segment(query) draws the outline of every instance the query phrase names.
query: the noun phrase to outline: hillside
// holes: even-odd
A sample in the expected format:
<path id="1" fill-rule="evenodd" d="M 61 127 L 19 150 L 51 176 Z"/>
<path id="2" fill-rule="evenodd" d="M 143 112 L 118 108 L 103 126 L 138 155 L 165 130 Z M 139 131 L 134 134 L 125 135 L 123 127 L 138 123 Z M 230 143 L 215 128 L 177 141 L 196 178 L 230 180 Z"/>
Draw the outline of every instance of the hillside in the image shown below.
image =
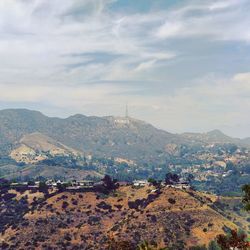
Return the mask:
<path id="1" fill-rule="evenodd" d="M 246 144 L 248 140 L 241 141 L 238 139 L 234 139 L 224 135 L 220 132 L 216 131 L 204 134 L 192 134 L 188 133 L 179 135 L 160 130 L 147 123 L 132 118 L 116 117 L 89 117 L 82 115 L 75 115 L 65 119 L 48 117 L 39 112 L 21 109 L 0 110 L 0 143 L 1 155 L 8 154 L 19 145 L 22 139 L 24 146 L 30 146 L 33 150 L 35 146 L 42 150 L 49 150 L 51 142 L 58 147 L 68 147 L 81 152 L 88 152 L 103 157 L 117 157 L 144 162 L 151 161 L 153 162 L 165 159 L 176 153 L 171 149 L 183 145 L 188 145 L 191 147 L 197 145 L 203 145 L 209 143 L 229 143 Z M 22 149 L 27 151 L 27 148 Z"/>
<path id="2" fill-rule="evenodd" d="M 2 170 L 5 174 L 1 176 L 2 178 L 11 179 L 21 180 L 38 179 L 41 177 L 47 179 L 59 179 L 63 180 L 67 179 L 71 180 L 73 179 L 82 180 L 88 178 L 99 178 L 99 179 L 103 177 L 103 174 L 101 174 L 93 170 L 84 170 L 62 167 L 64 166 L 57 166 L 39 165 L 41 164 L 33 165 L 29 165 L 29 164 L 22 167 L 9 166 L 9 165 L 2 167 L 0 167 L 0 174 Z"/>
<path id="3" fill-rule="evenodd" d="M 16 145 L 16 148 L 11 151 L 10 153 L 10 157 L 18 162 L 23 162 L 28 164 L 31 163 L 36 163 L 43 160 L 48 159 L 48 156 L 56 156 L 61 155 L 68 156 L 73 155 L 77 156 L 82 154 L 79 151 L 72 149 L 53 139 L 40 133 L 36 132 L 31 134 L 24 135 Z"/>
<path id="4" fill-rule="evenodd" d="M 226 135 L 219 130 L 213 130 L 206 133 L 183 133 L 182 136 L 183 137 L 190 140 L 191 142 L 198 143 L 217 143 L 221 144 L 226 143 L 233 143 L 241 145 L 248 145 L 247 139 L 243 140 L 241 140 L 237 138 L 232 138 Z"/>
<path id="5" fill-rule="evenodd" d="M 65 192 L 61 193 L 51 193 L 45 197 L 43 193 L 30 192 L 20 193 L 11 189 L 11 201 L 3 198 L 7 194 L 2 194 L 1 205 L 12 202 L 14 207 L 14 200 L 22 200 L 22 204 L 15 216 L 13 214 L 1 222 L 1 228 L 2 234 L 0 238 L 5 249 L 27 249 L 32 246 L 38 249 L 80 249 L 110 249 L 110 244 L 117 242 L 128 241 L 136 245 L 144 241 L 162 247 L 171 246 L 177 250 L 188 249 L 189 245 L 206 244 L 219 234 L 227 232 L 231 228 L 238 228 L 235 224 L 228 220 L 220 211 L 212 207 L 218 198 L 212 198 L 200 193 L 165 187 L 157 192 L 153 187 L 147 186 L 136 190 L 130 186 L 125 186 L 108 195 L 100 194 L 92 192 L 80 193 Z M 8 211 L 1 210 L 1 215 Z"/>
<path id="6" fill-rule="evenodd" d="M 9 153 L 20 141 L 22 137 L 32 133 L 40 133 L 53 139 L 67 146 L 82 152 L 91 152 L 103 156 L 113 156 L 134 159 L 138 160 L 147 157 L 148 159 L 157 157 L 157 150 L 164 150 L 164 146 L 168 143 L 181 141 L 179 136 L 175 135 L 159 130 L 148 124 L 134 119 L 129 118 L 128 123 L 123 118 L 105 117 L 88 117 L 81 115 L 76 115 L 65 119 L 55 118 L 50 118 L 45 116 L 39 112 L 26 110 L 4 110 L 0 112 L 0 145 L 2 154 Z"/>
<path id="7" fill-rule="evenodd" d="M 85 178 L 100 179 L 105 173 L 122 181 L 131 181 L 135 179 L 146 179 L 151 178 L 163 180 L 167 172 L 173 172 L 186 179 L 192 176 L 193 184 L 197 190 L 203 190 L 223 195 L 237 196 L 241 195 L 241 186 L 249 182 L 250 170 L 250 150 L 245 146 L 248 139 L 243 140 L 231 138 L 217 130 L 206 133 L 197 133 L 173 134 L 160 130 L 145 122 L 128 117 L 89 117 L 81 115 L 75 115 L 64 119 L 48 117 L 38 111 L 22 110 L 0 110 L 0 177 L 11 180 L 26 181 L 31 179 L 40 180 L 40 178 L 71 179 L 81 180 Z"/>

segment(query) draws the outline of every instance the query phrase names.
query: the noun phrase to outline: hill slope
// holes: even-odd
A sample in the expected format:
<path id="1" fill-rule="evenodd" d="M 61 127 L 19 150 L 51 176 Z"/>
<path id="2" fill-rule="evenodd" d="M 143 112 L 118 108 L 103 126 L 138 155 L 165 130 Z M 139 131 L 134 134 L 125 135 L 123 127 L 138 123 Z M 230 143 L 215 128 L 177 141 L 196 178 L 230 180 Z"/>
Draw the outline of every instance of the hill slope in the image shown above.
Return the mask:
<path id="1" fill-rule="evenodd" d="M 13 191 L 16 195 L 13 199 L 20 199 L 26 195 L 26 203 L 23 199 L 23 217 L 9 225 L 5 219 L 3 222 L 1 240 L 8 244 L 5 249 L 25 249 L 30 246 L 34 246 L 38 249 L 48 249 L 48 247 L 55 249 L 109 249 L 111 242 L 116 242 L 129 241 L 135 245 L 143 241 L 147 241 L 162 247 L 171 246 L 175 249 L 188 249 L 188 246 L 200 244 L 206 244 L 216 236 L 221 233 L 225 233 L 229 228 L 237 228 L 237 226 L 231 222 L 225 217 L 212 208 L 213 201 L 202 194 L 191 191 L 189 192 L 172 188 L 164 188 L 160 191 L 153 191 L 153 187 L 146 187 L 139 189 L 134 189 L 130 186 L 125 186 L 118 189 L 115 193 L 105 196 L 93 192 L 79 193 L 71 193 L 67 192 L 55 194 L 43 199 L 40 193 L 29 194 L 29 192 L 22 194 L 17 193 Z M 37 196 L 40 197 L 40 203 L 33 198 Z M 26 207 L 33 207 L 31 210 Z"/>
<path id="2" fill-rule="evenodd" d="M 241 140 L 236 138 L 232 138 L 226 135 L 219 130 L 213 130 L 206 133 L 183 133 L 182 136 L 194 142 L 199 143 L 197 142 L 204 143 L 219 143 L 221 144 L 226 143 L 247 144 L 247 141 Z"/>
<path id="3" fill-rule="evenodd" d="M 174 148 L 178 145 L 186 144 L 191 145 L 209 143 L 247 143 L 248 140 L 241 141 L 238 139 L 234 139 L 224 135 L 219 130 L 204 134 L 192 134 L 188 133 L 180 135 L 170 133 L 156 128 L 149 124 L 132 118 L 116 117 L 89 117 L 82 115 L 75 115 L 64 119 L 48 117 L 39 112 L 21 109 L 17 110 L 12 109 L 0 111 L 0 147 L 2 155 L 9 154 L 23 138 L 24 142 L 31 139 L 27 135 L 34 133 L 39 133 L 51 138 L 50 140 L 54 140 L 52 144 L 59 143 L 65 147 L 69 147 L 82 152 L 90 152 L 103 157 L 117 157 L 126 158 L 139 161 L 152 161 L 160 158 L 164 159 L 173 153 L 169 148 Z M 33 134 L 33 146 L 36 139 L 42 138 L 34 138 Z M 44 150 L 48 145 L 44 148 L 39 147 Z"/>
<path id="4" fill-rule="evenodd" d="M 51 118 L 45 116 L 39 112 L 26 110 L 4 110 L 0 112 L 0 146 L 3 153 L 10 152 L 14 145 L 18 143 L 23 136 L 33 133 L 38 132 L 50 137 L 59 142 L 80 151 L 89 152 L 93 152 L 102 156 L 114 156 L 135 159 L 147 157 L 148 159 L 157 157 L 156 151 L 164 151 L 166 143 L 179 143 L 184 140 L 180 137 L 155 128 L 149 124 L 130 118 L 129 119 L 112 117 L 88 117 L 81 115 L 76 115 L 65 119 Z"/>
<path id="5" fill-rule="evenodd" d="M 44 160 L 48 158 L 48 156 L 55 156 L 62 155 L 66 156 L 73 155 L 80 155 L 80 152 L 64 145 L 61 143 L 49 137 L 37 132 L 29 134 L 23 136 L 20 140 L 18 144 L 16 144 L 17 147 L 13 150 L 11 151 L 10 156 L 10 157 L 18 162 L 24 162 L 28 164 L 31 163 L 36 163 L 40 161 Z"/>

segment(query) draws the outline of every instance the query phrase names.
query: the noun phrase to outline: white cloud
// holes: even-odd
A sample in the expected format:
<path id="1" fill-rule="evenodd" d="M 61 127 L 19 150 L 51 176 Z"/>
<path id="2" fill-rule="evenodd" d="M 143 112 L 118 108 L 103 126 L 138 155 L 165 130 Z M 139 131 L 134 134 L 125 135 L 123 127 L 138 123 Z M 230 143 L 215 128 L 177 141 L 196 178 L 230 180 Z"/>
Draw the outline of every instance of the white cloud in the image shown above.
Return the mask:
<path id="1" fill-rule="evenodd" d="M 197 37 L 205 37 L 212 40 L 216 39 L 221 40 L 239 41 L 250 42 L 250 33 L 248 28 L 250 23 L 250 19 L 248 13 L 249 6 L 246 0 L 229 0 L 227 1 L 221 1 L 213 2 L 207 1 L 200 4 L 191 4 L 169 13 L 165 18 L 165 22 L 156 29 L 155 36 L 162 39 L 174 38 Z"/>
<path id="2" fill-rule="evenodd" d="M 225 9 L 230 7 L 237 6 L 239 4 L 239 0 L 227 0 L 225 1 L 221 1 L 213 2 L 209 7 L 209 9 L 213 11 L 214 10 L 218 10 Z"/>
<path id="3" fill-rule="evenodd" d="M 139 64 L 137 68 L 136 67 L 135 71 L 139 71 L 146 70 L 152 68 L 152 67 L 156 62 L 156 60 L 152 60 L 144 62 L 143 62 Z"/>
<path id="4" fill-rule="evenodd" d="M 216 128 L 224 129 L 230 126 L 236 127 L 250 124 L 250 119 L 248 114 L 250 109 L 250 82 L 249 73 L 245 73 L 243 74 L 237 74 L 230 79 L 221 79 L 205 78 L 197 81 L 195 85 L 181 89 L 172 96 L 163 96 L 156 101 L 155 105 L 161 107 L 155 116 L 158 117 L 156 123 L 161 124 L 162 129 L 167 127 L 172 131 L 184 132 L 185 130 L 194 131 L 207 131 Z M 242 136 L 239 131 L 233 130 L 235 131 L 230 131 L 230 134 Z M 163 117 L 159 117 L 161 113 Z"/>
<path id="5" fill-rule="evenodd" d="M 233 79 L 236 81 L 243 82 L 245 82 L 249 87 L 250 90 L 250 72 L 245 72 L 243 73 L 239 73 L 235 75 Z"/>
<path id="6" fill-rule="evenodd" d="M 101 115 L 107 110 L 118 114 L 119 104 L 128 102 L 133 106 L 134 114 L 163 128 L 180 131 L 184 129 L 217 127 L 240 120 L 246 124 L 246 111 L 249 107 L 249 73 L 235 74 L 234 78 L 221 77 L 226 80 L 205 78 L 198 83 L 191 78 L 176 83 L 171 81 L 189 70 L 189 60 L 185 66 L 177 64 L 190 57 L 194 68 L 200 61 L 189 51 L 182 51 L 182 46 L 177 42 L 189 43 L 189 39 L 199 38 L 212 43 L 230 41 L 248 44 L 250 40 L 249 23 L 249 6 L 246 0 L 211 1 L 189 1 L 181 6 L 145 12 L 113 11 L 109 9 L 114 0 L 29 0 L 0 0 L 0 103 L 25 103 L 29 108 L 29 103 L 42 103 L 57 111 L 69 109 L 73 112 L 86 112 Z M 225 58 L 225 68 L 231 58 Z M 174 74 L 172 71 L 174 63 L 176 68 Z M 213 64 L 213 57 L 208 63 Z M 168 89 L 176 89 L 174 93 Z M 168 78 L 168 74 L 175 76 Z M 210 57 L 204 53 L 204 57 Z M 240 71 L 240 65 L 236 70 Z"/>
<path id="7" fill-rule="evenodd" d="M 161 38 L 171 37 L 175 37 L 181 35 L 181 31 L 182 32 L 184 31 L 184 27 L 182 23 L 178 22 L 176 22 L 166 21 L 165 24 L 160 27 L 157 31 L 157 36 Z"/>

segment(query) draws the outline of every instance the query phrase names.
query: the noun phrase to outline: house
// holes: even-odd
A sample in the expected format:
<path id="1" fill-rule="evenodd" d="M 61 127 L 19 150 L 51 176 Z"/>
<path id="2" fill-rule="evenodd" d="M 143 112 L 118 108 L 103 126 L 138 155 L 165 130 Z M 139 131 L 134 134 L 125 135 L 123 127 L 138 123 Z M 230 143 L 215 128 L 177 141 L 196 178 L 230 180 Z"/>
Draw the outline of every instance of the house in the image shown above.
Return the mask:
<path id="1" fill-rule="evenodd" d="M 134 180 L 133 182 L 133 186 L 136 187 L 143 187 L 149 185 L 149 182 L 146 180 Z"/>
<path id="2" fill-rule="evenodd" d="M 63 182 L 59 180 L 57 181 L 51 180 L 47 180 L 46 183 L 46 185 L 54 187 L 57 187 L 58 184 L 63 184 Z"/>
<path id="3" fill-rule="evenodd" d="M 179 189 L 190 189 L 190 184 L 189 183 L 184 181 L 179 181 L 181 182 L 177 182 L 172 184 L 166 185 L 166 187 L 171 187 Z"/>
<path id="4" fill-rule="evenodd" d="M 82 180 L 84 181 L 80 181 L 78 182 L 79 186 L 84 187 L 93 187 L 95 182 L 94 181 L 86 180 Z"/>

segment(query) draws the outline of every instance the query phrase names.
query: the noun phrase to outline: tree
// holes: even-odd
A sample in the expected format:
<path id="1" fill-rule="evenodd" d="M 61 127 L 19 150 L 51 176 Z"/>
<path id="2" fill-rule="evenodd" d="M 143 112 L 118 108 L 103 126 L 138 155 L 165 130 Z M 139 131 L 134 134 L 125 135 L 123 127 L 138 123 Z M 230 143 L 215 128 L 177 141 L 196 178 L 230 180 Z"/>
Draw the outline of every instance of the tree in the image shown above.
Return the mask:
<path id="1" fill-rule="evenodd" d="M 35 185 L 35 181 L 31 180 L 29 180 L 28 183 L 29 186 L 34 186 Z"/>
<path id="2" fill-rule="evenodd" d="M 8 188 L 10 186 L 10 182 L 6 179 L 2 178 L 0 178 L 0 188 Z"/>
<path id="3" fill-rule="evenodd" d="M 208 250 L 221 250 L 221 248 L 216 241 L 215 242 L 214 240 L 210 242 L 208 246 Z"/>
<path id="4" fill-rule="evenodd" d="M 165 177 L 165 183 L 168 185 L 174 184 L 179 182 L 179 176 L 177 174 L 167 173 Z"/>
<path id="5" fill-rule="evenodd" d="M 157 186 L 158 183 L 157 182 L 154 178 L 150 178 L 149 177 L 148 182 L 154 186 Z"/>
<path id="6" fill-rule="evenodd" d="M 41 181 L 40 183 L 39 181 L 39 191 L 44 193 L 48 193 L 48 187 L 46 183 Z"/>
<path id="7" fill-rule="evenodd" d="M 190 183 L 195 179 L 194 175 L 190 173 L 189 173 L 187 177 L 187 181 Z"/>
<path id="8" fill-rule="evenodd" d="M 67 186 L 67 184 L 66 183 L 62 183 L 58 182 L 57 185 L 58 191 L 61 192 L 65 191 Z"/>
<path id="9" fill-rule="evenodd" d="M 102 180 L 105 188 L 107 188 L 109 190 L 113 190 L 117 188 L 116 182 L 118 181 L 116 179 L 112 179 L 109 175 L 105 175 L 103 179 Z"/>
<path id="10" fill-rule="evenodd" d="M 249 244 L 247 241 L 247 235 L 243 232 L 239 232 L 236 230 L 231 230 L 230 234 L 229 235 L 225 235 L 221 234 L 216 237 L 218 243 L 222 250 L 235 249 L 240 249 L 245 250 L 249 249 Z"/>
<path id="11" fill-rule="evenodd" d="M 247 184 L 242 187 L 242 191 L 244 192 L 243 199 L 244 200 L 242 200 L 245 206 L 245 209 L 248 211 L 250 211 L 250 184 Z"/>

